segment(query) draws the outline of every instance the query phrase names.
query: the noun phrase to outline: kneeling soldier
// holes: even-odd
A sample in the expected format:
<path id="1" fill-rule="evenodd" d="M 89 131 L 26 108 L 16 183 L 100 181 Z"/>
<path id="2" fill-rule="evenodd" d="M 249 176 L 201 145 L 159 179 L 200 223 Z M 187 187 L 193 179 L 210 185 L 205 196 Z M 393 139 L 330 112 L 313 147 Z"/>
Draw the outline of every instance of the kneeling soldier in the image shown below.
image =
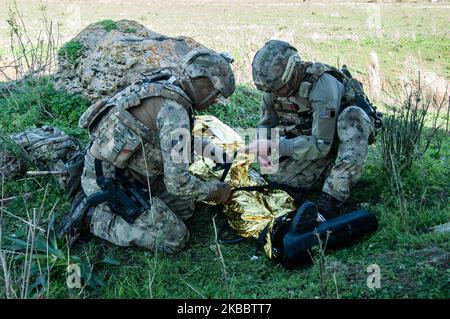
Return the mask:
<path id="1" fill-rule="evenodd" d="M 352 78 L 347 69 L 339 70 L 325 64 L 302 61 L 295 48 L 283 41 L 270 40 L 255 55 L 252 66 L 254 83 L 260 91 L 264 91 L 259 129 L 278 128 L 280 136 L 279 143 L 279 152 L 280 158 L 278 171 L 271 176 L 275 182 L 304 190 L 309 190 L 317 186 L 322 187 L 322 194 L 316 206 L 316 210 L 310 208 L 311 216 L 304 216 L 303 222 L 306 228 L 313 227 L 317 220 L 329 219 L 338 216 L 340 209 L 349 196 L 351 188 L 360 176 L 367 158 L 369 141 L 373 140 L 375 132 L 376 113 L 368 100 L 358 102 L 359 98 L 363 98 L 362 85 Z M 267 163 L 273 141 L 265 138 L 260 138 L 247 147 L 247 151 L 258 154 L 263 165 Z M 346 84 L 357 85 L 352 88 Z M 360 91 L 355 95 L 355 88 Z"/>
<path id="2" fill-rule="evenodd" d="M 192 149 L 193 109 L 202 110 L 213 104 L 220 96 L 228 97 L 236 90 L 230 56 L 205 49 L 197 49 L 186 55 L 180 76 L 167 72 L 160 72 L 150 75 L 120 92 L 109 99 L 98 102 L 89 108 L 80 119 L 80 126 L 88 128 L 92 138 L 91 144 L 86 153 L 81 183 L 84 194 L 74 201 L 72 212 L 63 221 L 60 231 L 61 235 L 87 224 L 92 234 L 120 246 L 136 245 L 150 250 L 161 249 L 168 253 L 176 253 L 184 248 L 189 238 L 189 232 L 183 221 L 191 217 L 194 211 L 194 202 L 203 200 L 225 202 L 230 196 L 230 186 L 226 183 L 207 183 L 191 175 L 188 170 Z"/>

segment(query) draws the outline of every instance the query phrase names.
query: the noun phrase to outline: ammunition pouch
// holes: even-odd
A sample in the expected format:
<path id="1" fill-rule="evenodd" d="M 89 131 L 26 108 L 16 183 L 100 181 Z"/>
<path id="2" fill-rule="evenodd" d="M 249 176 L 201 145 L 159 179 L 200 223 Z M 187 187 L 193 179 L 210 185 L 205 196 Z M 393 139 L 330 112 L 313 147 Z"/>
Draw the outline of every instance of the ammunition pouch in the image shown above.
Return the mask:
<path id="1" fill-rule="evenodd" d="M 133 117 L 131 113 L 118 107 L 114 106 L 108 111 L 107 115 L 102 118 L 97 125 L 94 133 L 92 134 L 98 146 L 98 151 L 103 158 L 114 165 L 120 168 L 124 168 L 133 154 L 137 151 L 143 141 L 153 141 L 156 137 L 156 133 L 152 131 L 143 124 Z"/>
<path id="2" fill-rule="evenodd" d="M 68 176 L 68 180 L 66 185 L 70 201 L 72 201 L 81 189 L 81 178 L 84 166 L 85 152 L 80 150 L 72 155 L 69 159 L 64 165 L 64 170 Z"/>

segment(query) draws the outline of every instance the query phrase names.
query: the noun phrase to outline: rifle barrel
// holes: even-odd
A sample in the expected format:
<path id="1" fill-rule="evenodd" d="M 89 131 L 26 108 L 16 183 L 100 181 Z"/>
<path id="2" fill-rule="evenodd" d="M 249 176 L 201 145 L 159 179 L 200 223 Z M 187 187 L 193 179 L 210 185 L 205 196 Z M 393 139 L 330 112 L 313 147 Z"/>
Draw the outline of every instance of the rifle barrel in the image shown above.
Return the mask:
<path id="1" fill-rule="evenodd" d="M 64 171 L 27 171 L 26 174 L 30 176 L 37 176 L 54 175 L 64 175 L 67 173 Z"/>

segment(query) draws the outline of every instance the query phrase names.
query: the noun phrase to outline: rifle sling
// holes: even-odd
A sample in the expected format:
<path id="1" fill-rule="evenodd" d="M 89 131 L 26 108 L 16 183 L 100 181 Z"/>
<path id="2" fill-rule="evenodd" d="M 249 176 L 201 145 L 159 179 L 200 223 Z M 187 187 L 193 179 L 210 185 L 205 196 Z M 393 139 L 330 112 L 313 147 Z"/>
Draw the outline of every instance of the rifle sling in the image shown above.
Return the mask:
<path id="1" fill-rule="evenodd" d="M 226 153 L 224 153 L 224 158 L 225 166 L 224 170 L 220 179 L 220 182 L 224 182 L 226 177 L 228 174 L 235 159 L 236 159 L 238 152 L 236 151 L 233 155 L 233 161 L 231 162 L 226 162 Z"/>

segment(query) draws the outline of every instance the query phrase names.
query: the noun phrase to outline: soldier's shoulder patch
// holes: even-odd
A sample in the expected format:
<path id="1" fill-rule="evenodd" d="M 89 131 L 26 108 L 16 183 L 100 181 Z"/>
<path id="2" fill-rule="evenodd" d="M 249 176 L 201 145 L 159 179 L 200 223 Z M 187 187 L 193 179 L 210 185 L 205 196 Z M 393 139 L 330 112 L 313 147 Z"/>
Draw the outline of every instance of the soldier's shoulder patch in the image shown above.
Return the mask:
<path id="1" fill-rule="evenodd" d="M 319 118 L 323 119 L 330 118 L 334 118 L 336 114 L 336 111 L 333 109 L 321 109 L 319 112 Z"/>

